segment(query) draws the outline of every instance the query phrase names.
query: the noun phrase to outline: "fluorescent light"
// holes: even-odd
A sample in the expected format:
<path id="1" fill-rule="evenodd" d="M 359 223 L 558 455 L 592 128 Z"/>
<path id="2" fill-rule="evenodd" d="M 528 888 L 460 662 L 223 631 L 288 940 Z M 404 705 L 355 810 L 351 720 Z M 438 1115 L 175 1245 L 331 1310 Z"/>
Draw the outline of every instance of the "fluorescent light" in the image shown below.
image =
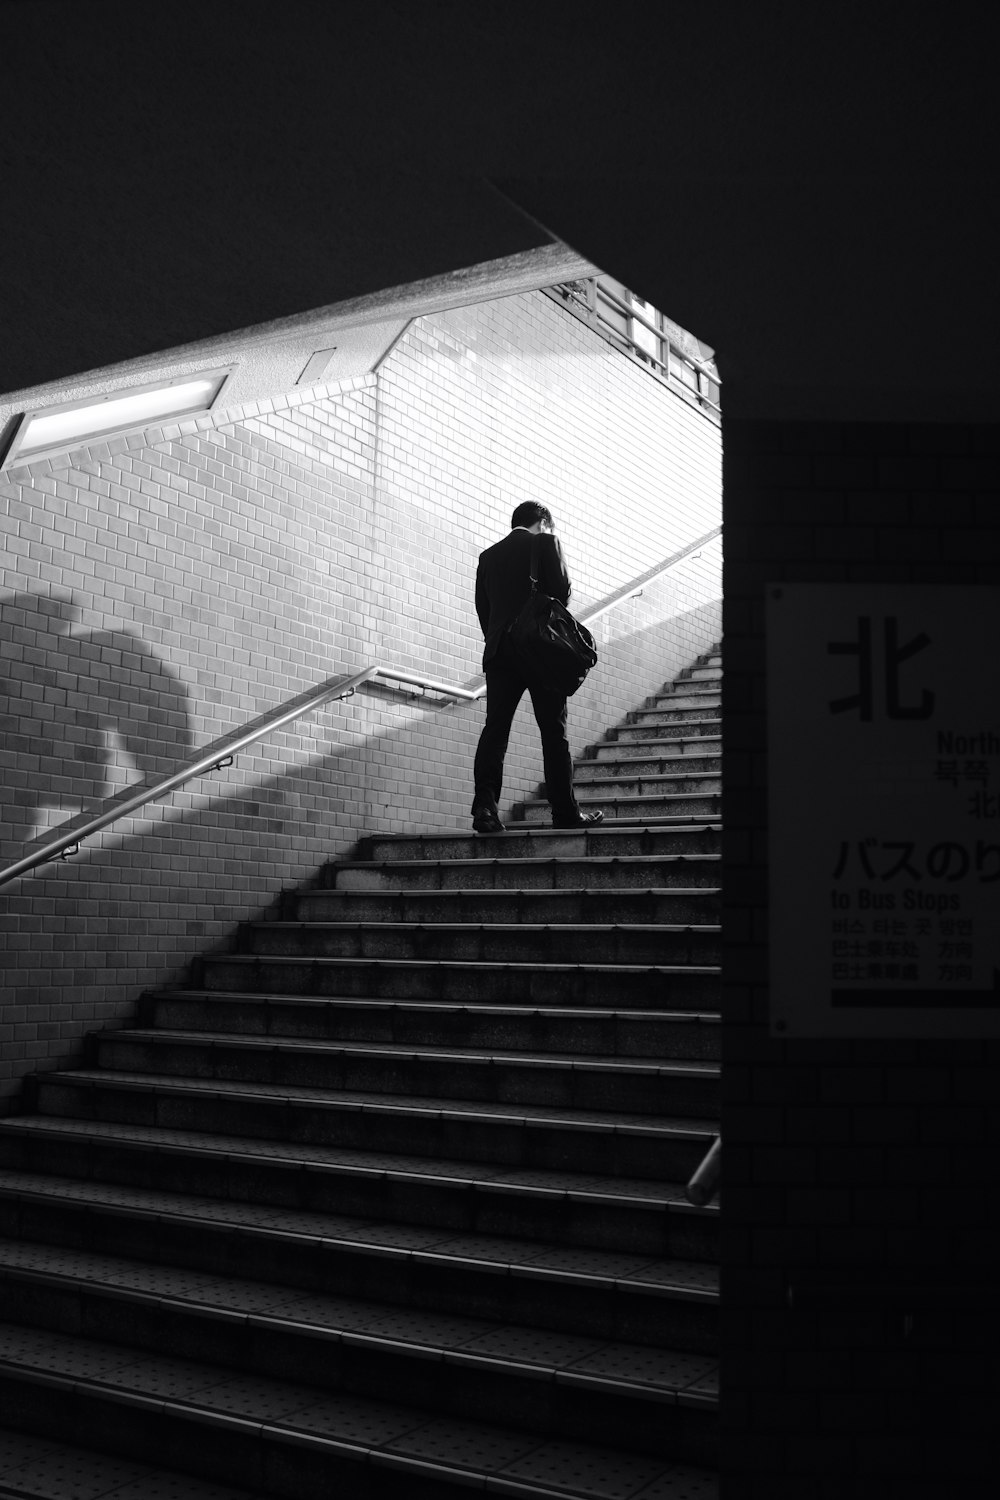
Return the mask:
<path id="1" fill-rule="evenodd" d="M 227 369 L 199 373 L 170 381 L 29 412 L 24 415 L 5 461 L 7 465 L 85 445 L 96 440 L 145 426 L 154 421 L 203 413 L 211 409 L 232 371 Z"/>

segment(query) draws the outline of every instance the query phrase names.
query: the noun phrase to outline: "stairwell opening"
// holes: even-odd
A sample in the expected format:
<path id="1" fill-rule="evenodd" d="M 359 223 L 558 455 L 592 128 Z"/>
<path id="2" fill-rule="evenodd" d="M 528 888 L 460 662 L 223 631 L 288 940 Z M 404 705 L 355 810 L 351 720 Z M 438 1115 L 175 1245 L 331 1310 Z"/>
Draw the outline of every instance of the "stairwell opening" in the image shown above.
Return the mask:
<path id="1" fill-rule="evenodd" d="M 573 707 L 579 799 L 605 811 L 600 829 L 550 828 L 530 721 L 511 740 L 507 833 L 482 837 L 469 830 L 467 776 L 480 719 L 436 699 L 381 690 L 330 709 L 224 791 L 100 847 L 71 873 L 41 876 L 43 899 L 78 906 L 111 879 L 123 896 L 93 961 L 50 956 L 53 989 L 84 989 L 165 891 L 193 924 L 185 965 L 120 966 L 114 1015 L 94 1011 L 78 1067 L 52 1056 L 0 1124 L 0 1309 L 8 1451 L 34 1464 L 68 1441 L 76 1454 L 187 1472 L 188 1493 L 223 1479 L 232 1492 L 305 1497 L 339 1485 L 359 1494 L 437 1496 L 496 1482 L 524 1494 L 715 1493 L 719 1202 L 691 1202 L 684 1188 L 712 1145 L 718 1122 L 720 682 L 718 538 L 662 574 L 655 567 L 719 524 L 719 444 L 711 354 L 621 284 L 606 278 L 418 315 L 375 372 L 228 414 L 214 426 L 68 462 L 60 485 L 144 466 L 168 517 L 179 505 L 216 566 L 235 516 L 284 519 L 279 585 L 261 577 L 256 599 L 236 604 L 203 589 L 196 604 L 216 633 L 184 680 L 191 721 L 201 733 L 233 668 L 220 649 L 267 641 L 311 668 L 338 650 L 468 681 L 476 658 L 475 623 L 441 630 L 476 553 L 507 526 L 513 501 L 541 490 L 553 504 L 581 607 L 613 601 L 596 628 L 603 664 Z M 170 609 L 156 607 L 157 649 L 171 657 Z M 249 463 L 269 496 L 257 509 L 245 479 Z"/>

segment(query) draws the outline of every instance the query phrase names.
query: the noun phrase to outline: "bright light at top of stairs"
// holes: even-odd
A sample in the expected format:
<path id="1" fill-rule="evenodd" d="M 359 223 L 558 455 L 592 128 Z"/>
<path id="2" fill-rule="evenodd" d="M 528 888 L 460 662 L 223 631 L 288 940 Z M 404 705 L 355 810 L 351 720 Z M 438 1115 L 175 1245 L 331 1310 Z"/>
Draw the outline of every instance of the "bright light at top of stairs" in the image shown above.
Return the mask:
<path id="1" fill-rule="evenodd" d="M 191 375 L 26 413 L 7 456 L 6 463 L 22 462 L 136 428 L 158 419 L 183 417 L 206 412 L 215 404 L 231 372 L 228 368 Z"/>

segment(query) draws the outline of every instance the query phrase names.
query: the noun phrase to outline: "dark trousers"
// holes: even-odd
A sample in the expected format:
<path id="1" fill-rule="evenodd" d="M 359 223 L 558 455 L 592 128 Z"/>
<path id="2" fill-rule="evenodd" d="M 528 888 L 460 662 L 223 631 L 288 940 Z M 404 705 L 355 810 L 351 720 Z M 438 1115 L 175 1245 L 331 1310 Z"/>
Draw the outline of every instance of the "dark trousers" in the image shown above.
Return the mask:
<path id="1" fill-rule="evenodd" d="M 505 636 L 496 654 L 486 667 L 487 701 L 486 722 L 478 744 L 474 765 L 475 793 L 473 811 L 481 807 L 496 807 L 500 801 L 504 761 L 514 714 L 525 691 L 529 692 L 536 721 L 540 729 L 547 796 L 555 816 L 568 816 L 578 810 L 573 788 L 573 767 L 567 736 L 567 698 L 557 692 L 544 691 L 529 685 Z"/>

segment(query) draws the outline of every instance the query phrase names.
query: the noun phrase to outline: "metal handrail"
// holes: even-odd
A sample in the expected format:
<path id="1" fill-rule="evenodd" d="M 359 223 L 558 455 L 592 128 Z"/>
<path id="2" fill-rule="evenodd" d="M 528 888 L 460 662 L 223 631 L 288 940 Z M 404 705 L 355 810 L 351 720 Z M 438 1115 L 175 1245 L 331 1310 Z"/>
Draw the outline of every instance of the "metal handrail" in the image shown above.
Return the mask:
<path id="1" fill-rule="evenodd" d="M 692 555 L 697 555 L 700 550 L 721 535 L 724 528 L 720 525 L 676 553 L 614 594 L 606 601 L 584 612 L 578 617 L 581 623 L 589 625 L 592 621 L 628 599 L 640 596 L 645 588 Z"/>
<path id="2" fill-rule="evenodd" d="M 450 698 L 471 701 L 475 701 L 484 696 L 486 690 L 485 682 L 478 688 L 470 690 L 434 680 L 418 674 L 386 667 L 375 666 L 372 675 L 384 679 L 422 688 L 426 691 L 436 692 Z"/>
<path id="3" fill-rule="evenodd" d="M 184 783 L 230 762 L 238 753 L 303 716 L 352 693 L 376 673 L 378 667 L 369 667 L 352 676 L 329 680 L 317 688 L 257 721 L 255 727 L 233 738 L 214 742 L 212 749 L 151 786 L 145 785 L 123 799 L 120 793 L 110 800 L 112 805 L 83 824 L 46 841 L 41 847 L 0 872 L 0 886 L 58 857 L 109 824 L 161 798 Z"/>
<path id="4" fill-rule="evenodd" d="M 677 355 L 715 383 L 721 386 L 721 378 L 715 370 L 714 360 L 708 360 L 692 355 L 673 339 L 668 331 L 659 327 L 632 303 L 627 302 L 598 280 L 595 284 L 596 288 L 596 295 L 609 302 L 655 335 L 660 340 L 666 342 Z"/>
<path id="5" fill-rule="evenodd" d="M 706 1206 L 718 1194 L 721 1177 L 721 1135 L 717 1134 L 709 1150 L 685 1187 L 685 1195 L 689 1202 L 697 1206 Z"/>
<path id="6" fill-rule="evenodd" d="M 702 406 L 721 416 L 721 401 L 714 399 L 701 385 L 702 380 L 721 388 L 721 380 L 713 359 L 705 360 L 695 356 L 678 344 L 667 329 L 660 328 L 637 307 L 625 301 L 594 277 L 586 283 L 593 289 L 594 301 L 579 295 L 572 289 L 576 283 L 564 283 L 552 288 L 584 310 L 578 315 L 621 347 L 654 366 L 668 386 L 684 392 Z M 674 375 L 668 363 L 645 348 L 602 316 L 597 303 L 600 299 L 640 324 L 666 345 L 669 351 L 696 373 L 699 383 L 695 388 Z"/>
<path id="7" fill-rule="evenodd" d="M 328 680 L 255 721 L 236 736 L 215 741 L 212 748 L 152 785 L 144 785 L 132 793 L 118 793 L 105 804 L 105 810 L 79 824 L 47 840 L 32 852 L 0 872 L 0 886 L 75 850 L 83 840 L 114 822 L 163 797 L 189 781 L 232 762 L 237 754 L 290 724 L 332 702 L 352 695 L 358 688 L 376 678 L 420 688 L 454 700 L 477 701 L 487 692 L 485 682 L 473 690 L 442 682 L 420 674 L 375 663 L 355 674 Z M 629 598 L 639 596 L 647 586 L 721 534 L 721 525 L 676 553 L 608 599 L 580 615 L 581 624 L 589 622 Z"/>

